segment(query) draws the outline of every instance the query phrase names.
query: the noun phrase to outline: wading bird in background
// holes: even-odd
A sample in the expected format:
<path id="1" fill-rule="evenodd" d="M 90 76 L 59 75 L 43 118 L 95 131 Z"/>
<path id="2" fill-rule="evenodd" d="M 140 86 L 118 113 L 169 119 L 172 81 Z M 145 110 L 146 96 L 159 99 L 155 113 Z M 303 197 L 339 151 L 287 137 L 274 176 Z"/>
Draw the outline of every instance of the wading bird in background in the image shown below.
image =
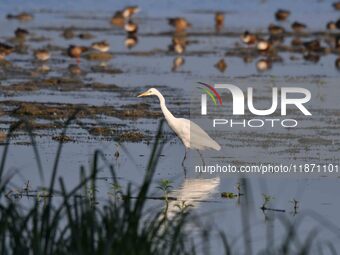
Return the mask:
<path id="1" fill-rule="evenodd" d="M 6 56 L 10 54 L 14 51 L 14 47 L 11 46 L 4 43 L 1 43 L 0 41 L 0 60 L 6 59 L 5 58 Z"/>
<path id="2" fill-rule="evenodd" d="M 89 48 L 77 45 L 70 45 L 67 50 L 67 52 L 68 56 L 72 58 L 76 58 L 77 62 L 78 65 L 80 62 L 80 58 L 82 53 L 86 52 L 88 49 Z"/>
<path id="3" fill-rule="evenodd" d="M 184 166 L 184 162 L 186 158 L 187 153 L 187 149 L 196 149 L 201 157 L 204 165 L 203 158 L 199 150 L 212 149 L 219 151 L 222 147 L 215 141 L 200 127 L 194 122 L 184 118 L 177 118 L 170 112 L 166 106 L 164 97 L 156 88 L 151 88 L 145 92 L 144 92 L 137 96 L 138 97 L 152 96 L 153 95 L 157 96 L 159 100 L 161 109 L 167 122 L 170 127 L 182 141 L 185 147 L 185 154 L 182 162 L 182 166 Z"/>
<path id="4" fill-rule="evenodd" d="M 34 51 L 34 55 L 37 60 L 42 61 L 46 61 L 50 58 L 50 54 L 48 50 L 42 49 Z"/>
<path id="5" fill-rule="evenodd" d="M 91 48 L 92 48 L 100 52 L 108 52 L 110 50 L 110 46 L 108 42 L 106 41 L 98 41 L 100 42 L 96 42 L 92 43 Z"/>
<path id="6" fill-rule="evenodd" d="M 185 31 L 189 28 L 191 28 L 191 24 L 184 18 L 178 17 L 174 18 L 169 18 L 168 20 L 168 24 L 171 26 L 175 27 L 176 31 L 177 32 L 181 32 Z"/>

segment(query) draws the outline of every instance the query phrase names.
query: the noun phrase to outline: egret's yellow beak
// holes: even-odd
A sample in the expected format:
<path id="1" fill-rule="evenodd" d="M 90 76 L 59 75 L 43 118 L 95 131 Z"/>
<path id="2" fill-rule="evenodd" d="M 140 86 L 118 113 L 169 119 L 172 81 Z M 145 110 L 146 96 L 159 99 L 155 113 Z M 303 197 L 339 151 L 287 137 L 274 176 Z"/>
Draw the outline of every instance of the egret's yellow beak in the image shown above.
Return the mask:
<path id="1" fill-rule="evenodd" d="M 148 91 L 144 92 L 138 95 L 137 97 L 141 97 L 148 96 L 147 92 Z"/>

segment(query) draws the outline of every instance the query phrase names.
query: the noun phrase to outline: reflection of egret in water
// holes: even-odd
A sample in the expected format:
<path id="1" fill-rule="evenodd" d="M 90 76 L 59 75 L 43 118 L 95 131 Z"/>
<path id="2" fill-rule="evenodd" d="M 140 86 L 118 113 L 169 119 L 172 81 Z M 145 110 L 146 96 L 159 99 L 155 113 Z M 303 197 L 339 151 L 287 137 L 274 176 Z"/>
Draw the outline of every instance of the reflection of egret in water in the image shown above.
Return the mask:
<path id="1" fill-rule="evenodd" d="M 169 202 L 168 209 L 168 217 L 172 217 L 176 212 L 179 212 L 182 202 L 185 202 L 185 205 L 196 208 L 203 202 L 208 200 L 213 194 L 217 192 L 220 181 L 220 177 L 215 178 L 207 179 L 198 178 L 200 179 L 185 179 L 183 183 L 179 189 L 174 191 L 170 193 L 169 197 L 176 197 L 177 200 Z"/>
<path id="2" fill-rule="evenodd" d="M 120 165 L 120 160 L 119 162 L 120 156 L 120 145 L 118 142 L 115 147 L 116 149 L 114 153 L 115 165 L 116 169 L 119 169 Z"/>

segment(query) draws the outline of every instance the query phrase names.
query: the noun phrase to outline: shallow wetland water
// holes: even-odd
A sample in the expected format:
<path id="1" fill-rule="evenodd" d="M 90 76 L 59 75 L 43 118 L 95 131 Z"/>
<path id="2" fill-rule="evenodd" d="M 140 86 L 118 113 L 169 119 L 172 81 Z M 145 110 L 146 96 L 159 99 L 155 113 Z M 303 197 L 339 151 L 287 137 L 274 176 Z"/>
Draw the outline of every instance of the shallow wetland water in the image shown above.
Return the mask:
<path id="1" fill-rule="evenodd" d="M 177 116 L 188 117 L 190 113 L 191 94 L 198 81 L 220 83 L 235 83 L 246 89 L 250 82 L 255 85 L 257 99 L 262 105 L 269 101 L 272 84 L 308 87 L 312 93 L 313 121 L 305 121 L 298 131 L 292 132 L 286 129 L 250 132 L 242 129 L 225 132 L 221 144 L 226 149 L 216 157 L 234 164 L 252 164 L 264 155 L 263 161 L 285 162 L 295 160 L 299 162 L 339 164 L 340 124 L 339 84 L 339 72 L 335 64 L 339 51 L 326 49 L 332 47 L 327 43 L 330 36 L 324 25 L 331 19 L 337 20 L 339 14 L 332 9 L 329 1 L 312 1 L 307 5 L 302 1 L 279 1 L 231 1 L 229 6 L 222 1 L 201 2 L 193 1 L 140 1 L 141 12 L 134 18 L 139 25 L 136 44 L 131 49 L 125 46 L 126 36 L 122 29 L 109 24 L 114 11 L 129 4 L 122 1 L 116 4 L 105 1 L 80 0 L 84 4 L 78 5 L 74 1 L 63 4 L 47 0 L 36 6 L 33 1 L 5 1 L 0 4 L 0 40 L 15 45 L 15 52 L 0 63 L 0 131 L 6 133 L 10 125 L 22 118 L 27 119 L 33 130 L 47 181 L 50 175 L 59 140 L 65 141 L 58 173 L 69 187 L 78 182 L 80 165 L 90 166 L 95 149 L 102 150 L 109 161 L 113 162 L 118 176 L 123 184 L 131 181 L 137 187 L 141 181 L 159 121 L 162 115 L 156 98 L 136 98 L 138 94 L 150 87 L 157 87 L 166 98 L 169 109 Z M 281 214 L 293 222 L 305 215 L 298 228 L 298 235 L 317 229 L 320 240 L 327 240 L 340 250 L 339 243 L 333 243 L 340 237 L 339 222 L 340 206 L 337 195 L 340 191 L 339 176 L 258 178 L 254 176 L 248 179 L 252 201 L 249 211 L 253 248 L 259 250 L 266 245 L 266 231 L 269 224 L 273 224 L 279 237 L 286 232 L 278 220 L 271 222 L 269 218 L 275 214 Z M 166 141 L 156 173 L 154 187 L 160 179 L 169 179 L 173 182 L 171 196 L 192 204 L 194 213 L 202 216 L 201 220 L 214 230 L 222 230 L 234 237 L 235 249 L 243 250 L 243 242 L 237 240 L 243 234 L 241 212 L 242 200 L 221 198 L 221 192 L 237 192 L 238 177 L 195 176 L 191 170 L 185 180 L 181 163 L 184 147 L 165 124 L 164 137 Z M 6 164 L 6 172 L 15 174 L 12 185 L 14 190 L 23 187 L 28 180 L 34 191 L 45 184 L 40 180 L 30 138 L 23 124 L 13 135 Z M 263 36 L 268 36 L 267 27 L 270 22 L 275 23 L 274 12 L 280 7 L 292 10 L 292 18 L 280 24 L 287 29 L 283 45 L 271 54 L 264 55 L 242 44 L 240 37 L 246 29 Z M 324 49 L 317 53 L 320 59 L 316 60 L 289 44 L 295 35 L 288 24 L 295 19 L 308 24 L 307 31 L 299 36 L 306 41 L 319 38 Z M 184 16 L 194 25 L 186 34 L 187 44 L 185 52 L 180 55 L 168 50 L 172 41 L 173 29 L 167 25 L 167 17 Z M 89 51 L 81 57 L 79 64 L 65 54 L 69 44 L 89 45 L 99 40 L 106 40 L 111 46 L 109 53 L 99 55 Z M 109 170 L 100 172 L 98 194 L 104 201 L 110 188 Z M 5 19 L 7 13 L 16 13 L 28 10 L 35 18 L 28 23 Z M 34 60 L 32 52 L 39 47 L 49 49 L 52 56 L 45 64 Z M 220 32 L 216 32 L 214 26 L 214 13 L 217 9 L 225 11 L 225 24 Z M 272 196 L 271 207 L 286 210 L 282 212 L 260 211 L 264 193 Z M 13 31 L 18 27 L 26 28 L 30 33 L 24 41 L 14 38 Z M 77 116 L 64 137 L 60 137 L 65 121 L 77 110 Z M 271 69 L 261 72 L 255 67 L 259 59 L 270 59 Z M 222 58 L 228 64 L 225 70 L 219 70 L 215 65 Z M 70 28 L 74 37 L 66 40 L 62 35 L 66 28 Z M 150 199 L 150 207 L 160 205 L 162 201 Z M 294 212 L 293 199 L 299 200 L 298 213 Z M 1 136 L 0 154 L 4 149 L 5 137 Z M 150 196 L 162 196 L 160 192 L 155 188 Z M 227 103 L 231 101 L 230 97 L 223 95 Z M 216 245 L 213 249 L 218 254 L 220 248 Z M 32 198 L 24 198 L 20 199 L 25 203 Z M 188 156 L 197 157 L 194 152 L 190 152 Z M 292 116 L 298 119 L 302 116 Z"/>

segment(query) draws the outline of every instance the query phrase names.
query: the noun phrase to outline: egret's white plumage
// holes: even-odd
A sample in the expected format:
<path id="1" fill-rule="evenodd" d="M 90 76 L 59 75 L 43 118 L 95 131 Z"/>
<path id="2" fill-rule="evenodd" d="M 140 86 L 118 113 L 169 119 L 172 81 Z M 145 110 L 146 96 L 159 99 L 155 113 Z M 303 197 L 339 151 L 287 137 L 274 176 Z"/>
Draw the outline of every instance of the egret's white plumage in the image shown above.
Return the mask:
<path id="1" fill-rule="evenodd" d="M 195 123 L 187 119 L 174 117 L 172 113 L 168 109 L 166 106 L 164 97 L 157 89 L 152 88 L 141 94 L 137 97 L 149 96 L 153 95 L 157 96 L 160 102 L 160 106 L 166 120 L 170 127 L 177 135 L 181 140 L 186 148 L 201 150 L 209 149 L 220 150 L 221 146 L 215 141 L 200 127 Z"/>

